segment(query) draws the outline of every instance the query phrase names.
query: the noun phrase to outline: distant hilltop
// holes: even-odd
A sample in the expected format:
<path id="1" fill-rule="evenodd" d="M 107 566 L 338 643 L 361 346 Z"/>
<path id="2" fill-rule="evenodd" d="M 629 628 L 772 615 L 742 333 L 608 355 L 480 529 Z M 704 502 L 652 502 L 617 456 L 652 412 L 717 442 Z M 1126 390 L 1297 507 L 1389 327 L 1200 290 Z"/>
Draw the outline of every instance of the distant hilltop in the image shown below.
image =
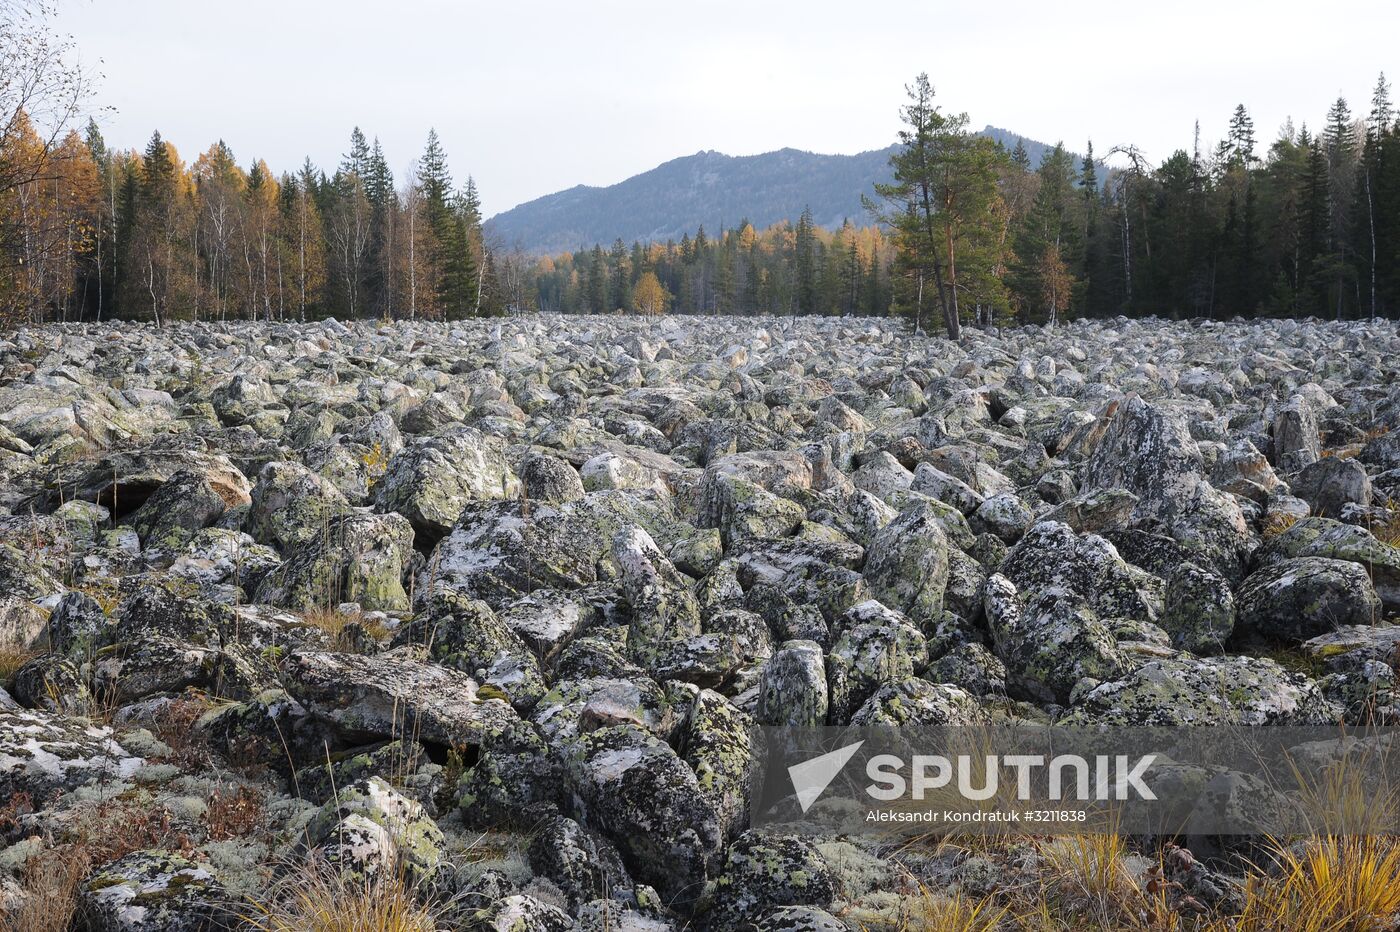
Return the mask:
<path id="1" fill-rule="evenodd" d="M 788 148 L 752 156 L 732 156 L 710 150 L 678 158 L 608 187 L 578 186 L 524 203 L 491 218 L 486 224 L 487 235 L 509 247 L 518 246 L 532 254 L 555 254 L 616 240 L 663 242 L 693 232 L 702 225 L 712 231 L 733 225 L 746 218 L 759 229 L 784 220 L 795 221 L 804 207 L 810 207 L 816 224 L 835 229 L 848 218 L 859 225 L 868 221 L 860 196 L 872 193 L 874 183 L 890 180 L 889 159 L 896 146 L 850 155 L 823 155 Z M 1021 136 L 989 125 L 980 132 L 1012 148 Z M 1053 146 L 1024 138 L 1033 166 Z"/>

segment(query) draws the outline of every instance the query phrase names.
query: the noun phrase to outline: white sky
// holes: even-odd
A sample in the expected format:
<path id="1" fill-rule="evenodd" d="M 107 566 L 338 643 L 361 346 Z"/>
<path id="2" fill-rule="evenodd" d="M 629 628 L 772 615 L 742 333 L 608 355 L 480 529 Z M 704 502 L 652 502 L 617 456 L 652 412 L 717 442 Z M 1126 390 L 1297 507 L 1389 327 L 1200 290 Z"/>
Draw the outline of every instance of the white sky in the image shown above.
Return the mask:
<path id="1" fill-rule="evenodd" d="M 967 111 L 975 128 L 990 123 L 1049 143 L 1061 139 L 1077 150 L 1091 136 L 1098 151 L 1133 141 L 1156 163 L 1191 143 L 1193 122 L 1199 117 L 1206 146 L 1221 136 L 1235 103 L 1246 103 L 1266 144 L 1286 117 L 1316 125 L 1339 92 L 1364 114 L 1379 70 L 1400 79 L 1400 4 L 1392 0 L 1128 0 L 1121 2 L 890 0 L 609 0 L 458 2 L 447 0 L 59 0 L 60 29 L 73 35 L 86 61 L 101 68 L 98 102 L 117 108 L 102 121 L 110 145 L 141 147 L 157 127 L 188 159 L 222 137 L 243 164 L 261 156 L 277 171 L 295 169 L 306 155 L 326 170 L 338 163 L 354 124 L 379 137 L 399 178 L 420 152 L 429 126 L 437 127 L 457 180 L 475 175 L 487 215 L 578 183 L 608 185 L 673 158 L 709 148 L 740 156 L 788 146 L 825 153 L 852 153 L 893 143 L 904 82 L 926 69 L 945 108 Z"/>

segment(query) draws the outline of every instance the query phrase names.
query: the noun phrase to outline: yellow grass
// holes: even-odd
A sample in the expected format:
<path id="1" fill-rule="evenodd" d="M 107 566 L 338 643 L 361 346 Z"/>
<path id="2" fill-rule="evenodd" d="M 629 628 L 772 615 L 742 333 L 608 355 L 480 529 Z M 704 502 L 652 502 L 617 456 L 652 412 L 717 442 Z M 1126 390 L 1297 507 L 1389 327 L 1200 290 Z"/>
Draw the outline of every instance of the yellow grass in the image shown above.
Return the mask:
<path id="1" fill-rule="evenodd" d="M 408 884 L 399 876 L 382 874 L 366 879 L 358 879 L 323 863 L 307 865 L 293 877 L 270 903 L 256 905 L 252 914 L 244 917 L 250 928 L 265 932 L 434 932 L 439 926 L 434 911 L 420 904 Z"/>
<path id="2" fill-rule="evenodd" d="M 1244 910 L 1233 924 L 1218 923 L 1211 932 L 1283 932 L 1383 932 L 1394 929 L 1400 916 L 1400 847 L 1394 838 L 1378 836 L 1325 837 L 1291 847 L 1278 842 L 1273 847 L 1274 870 L 1257 872 L 1246 885 Z"/>

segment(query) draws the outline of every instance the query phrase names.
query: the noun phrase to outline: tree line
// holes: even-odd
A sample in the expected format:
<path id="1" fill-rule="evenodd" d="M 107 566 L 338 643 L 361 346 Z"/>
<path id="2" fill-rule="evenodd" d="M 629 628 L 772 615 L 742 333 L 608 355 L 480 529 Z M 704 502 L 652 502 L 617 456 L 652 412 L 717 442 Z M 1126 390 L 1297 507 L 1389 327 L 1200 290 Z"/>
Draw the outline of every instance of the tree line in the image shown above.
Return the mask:
<path id="1" fill-rule="evenodd" d="M 891 302 L 890 270 L 895 250 L 883 230 L 875 225 L 857 227 L 848 220 L 839 230 L 829 231 L 815 225 L 809 210 L 804 209 L 797 223 L 783 222 L 759 231 L 747 220 L 712 237 L 701 226 L 693 237 L 685 233 L 679 242 L 625 244 L 620 238 L 607 250 L 601 246 L 537 260 L 532 270 L 533 303 L 542 310 L 581 313 L 633 312 L 651 314 L 669 311 L 690 314 L 810 314 L 883 315 Z"/>
<path id="2" fill-rule="evenodd" d="M 51 31 L 52 6 L 46 0 L 0 0 L 0 321 L 136 319 L 304 319 L 311 316 L 463 318 L 496 314 L 524 300 L 525 259 L 489 244 L 483 233 L 479 194 L 471 177 L 457 187 L 437 133 L 430 131 L 424 151 L 407 177 L 397 183 L 378 144 L 356 128 L 342 162 L 329 174 L 307 161 L 296 171 L 276 174 L 260 159 L 241 164 L 223 140 L 215 143 L 187 165 L 173 145 L 156 131 L 142 152 L 109 148 L 94 118 L 81 134 L 72 127 L 92 98 L 92 75 L 79 67 L 71 44 Z"/>
<path id="3" fill-rule="evenodd" d="M 440 140 L 432 131 L 413 174 L 397 186 L 379 145 L 356 128 L 341 164 L 329 175 L 307 160 L 298 171 L 276 174 L 260 159 L 241 166 L 226 143 L 217 141 L 188 165 L 157 131 L 142 152 L 109 150 L 95 121 L 89 121 L 85 135 L 69 132 L 52 150 L 45 169 L 0 200 L 0 226 L 8 230 L 13 259 L 4 268 L 0 297 L 8 317 L 35 320 L 147 319 L 160 323 L 177 319 L 305 319 L 319 316 L 457 319 L 503 313 L 510 296 L 511 266 L 522 261 L 491 248 L 483 234 L 479 195 L 470 176 L 460 188 L 454 184 Z M 5 153 L 42 145 L 31 125 L 21 118 L 5 142 Z"/>
<path id="4" fill-rule="evenodd" d="M 937 104 L 927 74 L 909 85 L 891 183 L 878 185 L 866 200 L 874 223 L 830 233 L 812 226 L 810 213 L 757 234 L 746 223 L 710 239 L 702 230 L 678 243 L 613 245 L 540 260 L 532 270 L 534 299 L 542 309 L 569 311 L 637 310 L 636 289 L 661 296 L 645 306 L 690 313 L 907 315 L 918 326 L 935 317 L 954 335 L 964 323 L 1051 323 L 1069 316 L 1311 316 L 1345 318 L 1400 315 L 1400 124 L 1383 74 L 1364 115 L 1355 116 L 1345 98 L 1338 98 L 1317 130 L 1288 123 L 1265 149 L 1244 104 L 1234 109 L 1225 139 L 1203 150 L 1198 126 L 1193 143 L 1155 165 L 1134 145 L 1110 149 L 1111 166 L 1095 158 L 1092 141 L 1078 159 L 1059 143 L 1034 166 L 1021 143 L 1010 149 L 969 131 L 967 114 L 945 113 Z"/>
<path id="5" fill-rule="evenodd" d="M 1203 149 L 1199 127 L 1191 144 L 1156 164 L 1134 145 L 1114 145 L 1104 166 L 1089 145 L 1081 158 L 1056 145 L 1034 166 L 1022 144 L 1009 148 L 969 132 L 967 115 L 943 111 L 926 74 L 909 84 L 891 179 L 866 197 L 870 217 L 830 231 L 815 225 L 810 212 L 760 231 L 747 221 L 710 235 L 702 228 L 674 243 L 615 243 L 536 260 L 488 240 L 473 179 L 457 186 L 435 132 L 408 177 L 395 180 L 377 143 L 355 128 L 342 163 L 328 173 L 310 163 L 276 175 L 261 159 L 241 163 L 221 140 L 189 163 L 157 132 L 141 152 L 108 148 L 95 119 L 80 133 L 71 128 L 90 101 L 92 80 L 49 26 L 48 0 L 0 0 L 0 321 L 131 319 L 302 319 L 315 316 L 457 319 L 516 311 L 679 313 L 906 315 L 919 327 L 935 317 L 955 336 L 963 323 L 1052 322 L 1068 316 L 1397 316 L 1400 312 L 1400 124 L 1383 74 L 1361 114 L 1340 97 L 1317 127 L 1286 125 L 1266 148 L 1245 106 L 1236 107 L 1224 140 Z"/>
<path id="6" fill-rule="evenodd" d="M 909 86 L 892 183 L 879 185 L 869 205 L 891 230 L 896 247 L 894 307 L 921 322 L 935 313 L 953 336 L 965 321 L 1053 322 L 1066 315 L 1204 317 L 1271 315 L 1345 318 L 1400 315 L 1400 127 L 1384 74 L 1378 79 L 1367 114 L 1356 117 L 1344 97 L 1335 101 L 1318 130 L 1288 123 L 1264 150 L 1245 105 L 1235 108 L 1225 139 L 1203 151 L 1198 124 L 1192 147 L 1179 149 L 1155 167 L 1137 147 L 1123 144 L 1109 151 L 1116 159 L 1102 186 L 1091 143 L 1078 165 L 1060 144 L 1033 167 L 1020 144 L 1011 151 L 967 132 L 967 115 L 942 112 L 926 74 Z"/>

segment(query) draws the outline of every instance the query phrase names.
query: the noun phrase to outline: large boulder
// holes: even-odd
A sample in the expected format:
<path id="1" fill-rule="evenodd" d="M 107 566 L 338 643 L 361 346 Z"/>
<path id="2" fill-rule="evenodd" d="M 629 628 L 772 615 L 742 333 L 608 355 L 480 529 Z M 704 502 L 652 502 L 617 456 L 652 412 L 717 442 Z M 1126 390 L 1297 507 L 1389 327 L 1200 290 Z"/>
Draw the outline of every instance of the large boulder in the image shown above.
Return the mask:
<path id="1" fill-rule="evenodd" d="M 537 659 L 517 634 L 501 621 L 487 604 L 445 591 L 434 596 L 425 609 L 417 613 L 411 623 L 402 627 L 395 638 L 395 644 L 423 646 L 438 663 L 466 672 L 481 686 L 489 686 L 505 697 L 519 711 L 528 711 L 546 690 L 544 679 Z"/>
<path id="2" fill-rule="evenodd" d="M 622 592 L 633 614 L 627 637 L 627 656 L 643 665 L 654 662 L 672 643 L 702 633 L 698 605 L 687 580 L 661 552 L 650 535 L 640 528 L 627 528 L 613 538 L 612 555 L 621 571 Z"/>
<path id="3" fill-rule="evenodd" d="M 784 643 L 771 657 L 764 667 L 759 688 L 757 719 L 760 724 L 775 726 L 815 726 L 824 724 L 828 714 L 829 695 L 823 655 L 820 645 L 810 640 L 792 640 Z"/>
<path id="4" fill-rule="evenodd" d="M 881 685 L 909 677 L 926 664 L 928 652 L 924 637 L 904 616 L 871 599 L 854 607 L 841 620 L 842 634 L 830 651 L 827 664 L 828 693 L 829 697 L 828 722 L 834 725 L 847 724 L 852 716 Z"/>
<path id="5" fill-rule="evenodd" d="M 313 716 L 331 726 L 343 739 L 353 744 L 409 736 L 444 747 L 479 747 L 491 731 L 503 728 L 517 717 L 505 701 L 480 695 L 477 683 L 464 673 L 420 658 L 412 649 L 405 648 L 373 656 L 299 650 L 288 655 L 284 672 L 287 689 Z"/>
<path id="6" fill-rule="evenodd" d="M 474 428 L 462 428 L 452 432 L 434 436 L 413 438 L 394 456 L 378 486 L 375 505 L 383 511 L 394 511 L 408 518 L 417 533 L 432 542 L 447 534 L 469 501 L 517 498 L 521 490 L 519 481 L 507 462 L 503 443 Z"/>
<path id="7" fill-rule="evenodd" d="M 163 482 L 127 521 L 140 535 L 144 549 L 171 553 L 180 548 L 195 532 L 212 524 L 227 510 L 227 504 L 202 473 L 192 470 L 180 470 Z"/>
<path id="8" fill-rule="evenodd" d="M 1305 466 L 1317 460 L 1321 452 L 1319 428 L 1316 416 L 1310 403 L 1302 394 L 1295 394 L 1276 413 L 1271 427 L 1272 443 L 1272 461 L 1278 466 L 1295 469 Z"/>
<path id="9" fill-rule="evenodd" d="M 576 737 L 564 749 L 565 764 L 579 821 L 603 833 L 618 847 L 633 878 L 655 887 L 666 901 L 681 909 L 690 908 L 699 898 L 720 854 L 723 834 L 718 818 L 700 794 L 695 774 L 666 743 L 631 725 L 612 725 Z"/>
<path id="10" fill-rule="evenodd" d="M 994 651 L 1006 663 L 1008 684 L 1021 694 L 1043 702 L 1066 702 L 1081 679 L 1112 679 L 1127 672 L 1131 665 L 1110 628 L 1093 608 L 1076 599 L 1064 598 L 1057 590 L 1049 590 L 1038 597 L 1023 598 L 1016 584 L 1006 577 L 996 573 L 986 581 L 984 609 Z"/>
<path id="11" fill-rule="evenodd" d="M 867 549 L 863 574 L 870 586 L 871 595 L 888 606 L 904 613 L 919 626 L 931 626 L 942 614 L 944 593 L 948 583 L 949 569 L 949 544 L 937 514 L 926 503 L 915 503 L 874 535 Z"/>
<path id="12" fill-rule="evenodd" d="M 1103 416 L 1108 422 L 1104 434 L 1084 466 L 1083 483 L 1084 490 L 1121 488 L 1139 497 L 1133 518 L 1159 522 L 1173 538 L 1199 553 L 1198 564 L 1236 582 L 1240 577 L 1252 543 L 1243 514 L 1235 499 L 1211 486 L 1204 477 L 1205 463 L 1201 450 L 1191 434 L 1185 413 L 1152 405 L 1135 395 L 1109 405 Z"/>
<path id="13" fill-rule="evenodd" d="M 1274 660 L 1248 657 L 1158 660 L 1146 663 L 1125 677 L 1101 683 L 1078 698 L 1071 713 L 1062 724 L 1100 724 L 1125 726 L 1230 725 L 1331 725 L 1341 720 L 1341 709 L 1327 700 L 1316 683 L 1301 674 L 1287 672 Z"/>
<path id="14" fill-rule="evenodd" d="M 78 891 L 78 915 L 85 929 L 95 932 L 194 932 L 231 927 L 237 921 L 240 909 L 239 897 L 223 885 L 207 864 L 196 862 L 182 855 L 162 850 L 139 850 L 128 854 L 104 866 L 85 879 Z"/>
<path id="15" fill-rule="evenodd" d="M 304 545 L 311 544 L 328 533 L 332 519 L 349 512 L 349 505 L 345 496 L 333 483 L 298 463 L 274 461 L 264 465 L 258 474 L 258 480 L 252 491 L 250 508 L 244 522 L 244 529 L 261 543 L 267 544 L 290 556 Z"/>
<path id="16" fill-rule="evenodd" d="M 1400 611 L 1400 549 L 1382 542 L 1364 528 L 1321 517 L 1308 517 L 1297 521 L 1280 533 L 1267 537 L 1256 555 L 1261 566 L 1296 558 L 1319 557 L 1350 562 L 1363 566 L 1371 576 L 1375 590 L 1389 612 Z"/>
<path id="17" fill-rule="evenodd" d="M 318 853 L 345 875 L 361 881 L 374 876 L 404 876 L 410 884 L 427 884 L 436 873 L 444 856 L 445 841 L 441 831 L 419 803 L 404 796 L 382 778 L 375 776 L 336 788 L 335 796 L 323 804 L 305 828 L 304 847 Z"/>
<path id="18" fill-rule="evenodd" d="M 1364 467 L 1355 459 L 1336 456 L 1326 456 L 1306 466 L 1290 481 L 1291 493 L 1309 503 L 1314 516 L 1338 518 L 1347 505 L 1370 506 L 1373 496 L 1372 483 Z"/>
<path id="19" fill-rule="evenodd" d="M 754 830 L 746 833 L 730 847 L 714 887 L 712 907 L 700 917 L 705 929 L 718 930 L 755 928 L 784 907 L 801 906 L 829 907 L 837 897 L 837 878 L 813 841 L 795 836 L 767 834 Z"/>
<path id="20" fill-rule="evenodd" d="M 298 546 L 260 585 L 254 601 L 305 611 L 332 608 L 344 602 L 358 602 L 365 610 L 402 611 L 410 606 L 404 583 L 413 553 L 414 532 L 408 521 L 398 514 L 368 514 L 353 512 L 328 518 L 323 534 Z"/>
<path id="21" fill-rule="evenodd" d="M 125 750 L 115 739 L 111 728 L 45 712 L 0 706 L 0 798 L 12 799 L 22 792 L 37 800 L 46 799 L 52 794 L 71 791 L 90 783 L 130 777 L 145 761 Z"/>
<path id="22" fill-rule="evenodd" d="M 1365 568 L 1356 563 L 1320 557 L 1302 557 L 1270 563 L 1247 578 L 1237 593 L 1238 623 L 1242 633 L 1274 641 L 1301 642 L 1343 626 L 1373 624 L 1380 620 L 1381 604 Z"/>

